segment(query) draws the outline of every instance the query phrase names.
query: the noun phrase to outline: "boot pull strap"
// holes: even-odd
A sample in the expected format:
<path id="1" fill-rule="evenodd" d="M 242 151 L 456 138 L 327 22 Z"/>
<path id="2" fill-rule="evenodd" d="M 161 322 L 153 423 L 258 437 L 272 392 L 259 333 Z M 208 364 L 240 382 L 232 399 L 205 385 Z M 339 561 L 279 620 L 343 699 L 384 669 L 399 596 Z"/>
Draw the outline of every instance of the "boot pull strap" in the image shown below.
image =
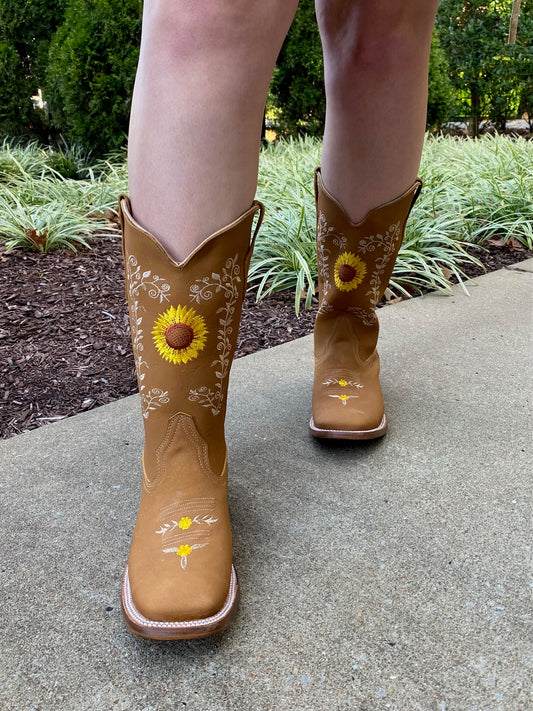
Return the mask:
<path id="1" fill-rule="evenodd" d="M 124 211 L 122 207 L 122 201 L 124 201 L 129 212 L 131 212 L 131 204 L 129 199 L 127 195 L 121 194 L 118 199 L 118 215 L 120 220 L 122 240 L 122 253 L 124 261 L 125 259 L 125 243 L 124 236 L 125 220 Z"/>
<path id="2" fill-rule="evenodd" d="M 259 213 L 250 241 L 249 248 L 245 257 L 244 262 L 243 298 L 246 293 L 248 285 L 248 273 L 253 251 L 258 232 L 263 220 L 265 209 L 263 204 L 258 201 L 254 201 L 252 207 L 257 207 Z"/>
<path id="3" fill-rule="evenodd" d="M 415 184 L 416 188 L 413 197 L 411 201 L 405 222 L 407 221 L 416 202 L 421 192 L 423 185 L 423 181 L 418 177 Z"/>
<path id="4" fill-rule="evenodd" d="M 416 182 L 417 186 L 413 199 L 412 203 L 414 206 L 414 204 L 417 200 L 421 192 L 423 185 L 423 181 L 419 178 L 418 177 Z"/>
<path id="5" fill-rule="evenodd" d="M 315 202 L 319 201 L 318 200 L 318 187 L 319 175 L 321 175 L 321 169 L 322 168 L 318 167 L 314 169 L 314 188 Z"/>
<path id="6" fill-rule="evenodd" d="M 250 241 L 250 250 L 252 250 L 254 246 L 256 238 L 258 234 L 259 229 L 263 221 L 265 210 L 263 203 L 258 201 L 254 201 L 253 206 L 258 207 L 258 217 L 254 228 L 253 229 L 253 233 L 252 237 Z"/>

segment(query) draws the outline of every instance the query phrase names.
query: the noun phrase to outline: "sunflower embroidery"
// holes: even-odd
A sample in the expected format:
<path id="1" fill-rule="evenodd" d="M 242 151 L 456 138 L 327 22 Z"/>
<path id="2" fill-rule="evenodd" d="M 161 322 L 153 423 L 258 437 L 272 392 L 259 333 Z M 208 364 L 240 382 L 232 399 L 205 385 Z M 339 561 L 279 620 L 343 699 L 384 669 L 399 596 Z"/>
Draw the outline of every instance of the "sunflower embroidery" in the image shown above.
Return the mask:
<path id="1" fill-rule="evenodd" d="M 348 292 L 356 289 L 363 280 L 366 274 L 367 270 L 366 264 L 357 256 L 350 252 L 344 252 L 338 258 L 335 263 L 334 270 L 334 278 L 337 289 Z"/>
<path id="2" fill-rule="evenodd" d="M 206 342 L 207 330 L 204 318 L 192 309 L 179 305 L 175 307 L 171 307 L 156 319 L 152 333 L 154 343 L 158 352 L 165 360 L 174 364 L 184 364 L 197 357 L 199 352 L 204 348 Z"/>

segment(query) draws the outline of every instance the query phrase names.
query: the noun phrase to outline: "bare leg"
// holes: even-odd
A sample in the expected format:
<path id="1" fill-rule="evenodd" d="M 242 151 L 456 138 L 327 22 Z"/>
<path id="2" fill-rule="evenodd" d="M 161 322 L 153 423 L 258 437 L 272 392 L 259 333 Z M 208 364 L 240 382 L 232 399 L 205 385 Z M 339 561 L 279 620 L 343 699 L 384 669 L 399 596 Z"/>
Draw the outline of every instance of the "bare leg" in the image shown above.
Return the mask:
<path id="1" fill-rule="evenodd" d="M 428 63 L 432 31 L 439 0 L 316 0 L 316 10 L 324 53 L 327 112 L 322 157 L 322 175 L 324 187 L 343 204 L 353 222 L 361 220 L 369 210 L 396 197 L 413 184 L 418 171 L 424 136 L 426 116 Z"/>
<path id="2" fill-rule="evenodd" d="M 140 224 L 156 236 L 175 259 L 182 260 L 207 236 L 231 222 L 250 207 L 256 190 L 260 132 L 265 99 L 276 58 L 297 7 L 296 0 L 145 0 L 140 58 L 133 99 L 129 143 L 129 180 L 134 216 Z"/>

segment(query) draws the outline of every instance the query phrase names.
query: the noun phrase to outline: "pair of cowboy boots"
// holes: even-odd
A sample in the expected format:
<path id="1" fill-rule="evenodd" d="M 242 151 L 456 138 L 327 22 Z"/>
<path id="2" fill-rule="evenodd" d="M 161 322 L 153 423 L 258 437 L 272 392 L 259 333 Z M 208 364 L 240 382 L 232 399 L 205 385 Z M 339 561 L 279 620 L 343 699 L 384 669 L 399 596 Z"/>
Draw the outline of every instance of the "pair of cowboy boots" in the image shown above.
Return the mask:
<path id="1" fill-rule="evenodd" d="M 145 431 L 141 501 L 122 587 L 122 608 L 127 626 L 134 634 L 153 639 L 186 639 L 208 636 L 226 629 L 235 615 L 238 602 L 238 579 L 232 563 L 231 531 L 227 499 L 227 459 L 224 428 L 228 379 L 234 353 L 253 246 L 263 215 L 263 206 L 256 202 L 234 222 L 206 239 L 182 263 L 173 261 L 154 237 L 135 222 L 129 200 L 123 195 L 119 200 L 132 343 Z M 387 286 L 403 236 L 408 215 L 420 189 L 420 180 L 397 199 L 373 210 L 359 223 L 353 224 L 340 204 L 324 188 L 318 168 L 314 175 L 317 210 L 317 250 L 319 277 L 319 306 L 315 328 L 315 373 L 310 434 L 320 438 L 367 439 L 383 436 L 387 428 L 379 379 L 378 324 L 375 309 Z"/>

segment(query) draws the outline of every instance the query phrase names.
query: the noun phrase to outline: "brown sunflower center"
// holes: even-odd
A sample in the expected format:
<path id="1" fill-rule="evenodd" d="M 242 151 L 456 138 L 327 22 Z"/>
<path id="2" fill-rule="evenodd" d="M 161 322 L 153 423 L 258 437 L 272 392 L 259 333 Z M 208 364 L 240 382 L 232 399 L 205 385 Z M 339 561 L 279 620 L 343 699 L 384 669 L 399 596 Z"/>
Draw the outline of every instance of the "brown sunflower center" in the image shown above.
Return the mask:
<path id="1" fill-rule="evenodd" d="M 338 275 L 339 279 L 343 282 L 349 282 L 353 280 L 356 275 L 356 271 L 354 267 L 348 264 L 341 264 L 338 269 Z"/>
<path id="2" fill-rule="evenodd" d="M 173 323 L 166 329 L 164 334 L 166 342 L 170 347 L 176 350 L 181 350 L 190 346 L 194 338 L 194 331 L 189 325 L 182 323 Z"/>

